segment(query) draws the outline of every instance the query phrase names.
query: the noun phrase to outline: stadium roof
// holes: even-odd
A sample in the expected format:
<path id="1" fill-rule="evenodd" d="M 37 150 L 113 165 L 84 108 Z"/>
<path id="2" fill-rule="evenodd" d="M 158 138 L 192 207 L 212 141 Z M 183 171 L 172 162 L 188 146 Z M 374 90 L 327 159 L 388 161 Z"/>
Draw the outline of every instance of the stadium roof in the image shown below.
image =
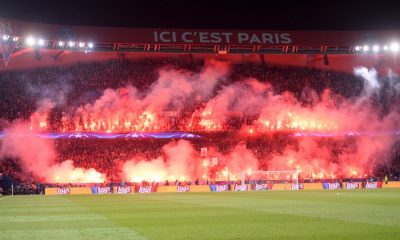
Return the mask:
<path id="1" fill-rule="evenodd" d="M 329 65 L 328 54 L 332 65 L 335 65 L 333 54 L 344 56 L 336 56 L 344 67 L 343 57 L 371 55 L 374 62 L 381 64 L 387 60 L 377 55 L 398 55 L 386 53 L 399 52 L 400 30 L 384 30 L 397 27 L 400 17 L 397 13 L 399 3 L 347 3 L 343 5 L 336 1 L 331 7 L 325 3 L 308 1 L 306 5 L 298 1 L 290 2 L 286 1 L 261 3 L 257 1 L 238 2 L 234 1 L 211 2 L 205 1 L 196 4 L 176 1 L 144 2 L 120 5 L 116 3 L 90 5 L 86 2 L 77 3 L 66 1 L 55 4 L 43 4 L 39 3 L 24 5 L 11 3 L 0 7 L 0 45 L 6 65 L 11 56 L 18 62 L 13 68 L 21 66 L 30 58 L 41 65 L 47 64 L 41 56 L 45 56 L 55 63 L 62 58 L 81 60 L 93 58 L 81 54 L 94 51 L 97 59 L 109 59 L 111 55 L 104 55 L 110 52 L 121 53 L 154 53 L 187 53 L 228 55 L 233 54 L 268 54 L 268 60 L 281 62 L 280 57 L 270 55 L 307 55 L 299 57 L 292 57 L 293 62 L 321 62 L 325 65 Z M 358 29 L 355 31 L 344 31 L 350 29 Z M 285 57 L 285 62 L 291 62 Z"/>
<path id="2" fill-rule="evenodd" d="M 137 28 L 103 27 L 45 24 L 20 21 L 9 19 L 0 18 L 0 35 L 4 38 L 0 42 L 3 51 L 3 55 L 7 58 L 9 48 L 21 49 L 34 47 L 35 48 L 73 51 L 78 50 L 102 52 L 108 51 L 119 52 L 152 52 L 187 53 L 230 53 L 245 54 L 250 53 L 261 54 L 265 53 L 272 54 L 292 53 L 297 54 L 347 54 L 351 53 L 379 51 L 389 50 L 389 45 L 396 41 L 400 38 L 400 31 L 303 31 L 283 30 L 203 29 L 150 28 Z M 371 45 L 361 49 L 366 43 Z M 373 45 L 377 45 L 378 49 L 372 49 Z M 399 47 L 395 47 L 397 52 Z"/>

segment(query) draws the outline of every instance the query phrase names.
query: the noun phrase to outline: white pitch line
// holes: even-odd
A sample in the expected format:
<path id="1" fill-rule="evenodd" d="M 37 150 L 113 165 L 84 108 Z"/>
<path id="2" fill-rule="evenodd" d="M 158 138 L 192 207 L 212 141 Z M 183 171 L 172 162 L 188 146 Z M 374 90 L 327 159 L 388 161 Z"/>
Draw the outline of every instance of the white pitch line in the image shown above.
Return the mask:
<path id="1" fill-rule="evenodd" d="M 7 196 L 0 198 L 0 201 L 10 197 L 12 197 L 12 195 L 8 196 Z"/>

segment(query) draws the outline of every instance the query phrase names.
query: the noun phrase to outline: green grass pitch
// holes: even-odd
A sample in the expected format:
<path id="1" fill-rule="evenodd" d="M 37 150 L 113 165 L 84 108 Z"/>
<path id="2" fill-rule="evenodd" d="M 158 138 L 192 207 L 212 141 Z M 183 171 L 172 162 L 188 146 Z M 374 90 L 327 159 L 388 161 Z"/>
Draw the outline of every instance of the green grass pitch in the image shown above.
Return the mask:
<path id="1" fill-rule="evenodd" d="M 303 191 L 228 192 L 220 193 L 164 193 L 121 195 L 30 196 L 0 197 L 0 240 L 27 239 L 31 240 L 42 239 L 67 240 L 118 239 L 239 239 L 346 239 L 388 239 L 393 240 L 400 239 L 400 189 L 381 189 L 377 190 Z"/>

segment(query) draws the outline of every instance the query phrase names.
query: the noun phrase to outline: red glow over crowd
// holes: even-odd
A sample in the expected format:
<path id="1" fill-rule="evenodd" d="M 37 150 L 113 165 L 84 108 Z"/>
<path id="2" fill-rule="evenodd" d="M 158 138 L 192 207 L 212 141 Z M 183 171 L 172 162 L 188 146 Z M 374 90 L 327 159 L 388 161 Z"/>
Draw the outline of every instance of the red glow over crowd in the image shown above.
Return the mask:
<path id="1" fill-rule="evenodd" d="M 35 179 L 43 182 L 64 183 L 136 182 L 147 181 L 165 182 L 186 181 L 235 181 L 244 178 L 259 178 L 252 173 L 260 170 L 291 171 L 295 174 L 274 174 L 263 177 L 273 180 L 292 181 L 294 177 L 311 181 L 322 179 L 351 178 L 364 178 L 376 175 L 395 175 L 399 173 L 400 154 L 397 136 L 374 137 L 354 136 L 320 137 L 293 137 L 291 133 L 308 132 L 332 133 L 347 131 L 391 131 L 400 129 L 398 106 L 400 98 L 395 86 L 393 76 L 379 76 L 374 69 L 356 68 L 354 74 L 303 68 L 275 67 L 254 63 L 234 64 L 212 60 L 196 63 L 184 60 L 158 61 L 113 60 L 109 62 L 82 64 L 65 67 L 52 67 L 16 72 L 3 72 L 0 105 L 0 128 L 8 133 L 1 140 L 0 159 L 3 171 L 20 179 Z M 103 132 L 110 133 L 133 132 L 172 132 L 177 131 L 200 132 L 207 137 L 197 140 L 136 139 L 110 140 L 56 140 L 21 137 L 27 130 L 32 133 L 47 132 Z"/>

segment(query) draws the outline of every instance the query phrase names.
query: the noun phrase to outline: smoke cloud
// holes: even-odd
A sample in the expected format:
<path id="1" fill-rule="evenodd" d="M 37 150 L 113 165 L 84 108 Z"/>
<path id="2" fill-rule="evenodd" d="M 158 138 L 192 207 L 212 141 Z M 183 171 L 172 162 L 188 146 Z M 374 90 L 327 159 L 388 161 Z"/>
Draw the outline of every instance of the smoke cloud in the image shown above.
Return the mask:
<path id="1" fill-rule="evenodd" d="M 200 179 L 208 179 L 212 174 L 216 178 L 227 180 L 230 173 L 229 179 L 233 180 L 240 179 L 242 172 L 249 170 L 256 170 L 258 166 L 258 161 L 254 154 L 242 143 L 237 145 L 226 154 L 219 152 L 214 148 L 210 147 L 208 157 L 202 156 L 189 141 L 184 140 L 180 140 L 176 142 L 171 142 L 163 146 L 162 151 L 164 157 L 159 157 L 155 159 L 145 159 L 139 158 L 124 162 L 123 173 L 126 180 L 130 181 L 139 182 L 144 180 L 151 181 L 180 181 Z M 217 161 L 212 163 L 211 157 Z M 213 169 L 208 169 L 209 165 Z"/>
<path id="2" fill-rule="evenodd" d="M 33 180 L 38 178 L 44 181 L 52 183 L 68 183 L 75 182 L 84 183 L 88 182 L 93 183 L 100 183 L 105 181 L 105 175 L 98 172 L 92 168 L 89 169 L 75 168 L 72 161 L 68 160 L 60 163 L 56 162 L 57 153 L 56 153 L 53 140 L 36 137 L 30 128 L 28 124 L 20 122 L 15 124 L 10 128 L 4 130 L 5 135 L 2 139 L 0 149 L 0 158 L 5 157 L 10 157 L 18 160 L 24 171 L 26 173 L 30 174 Z"/>
<path id="3" fill-rule="evenodd" d="M 318 93 L 309 87 L 305 87 L 302 93 L 283 92 L 279 94 L 270 83 L 251 78 L 235 83 L 227 81 L 231 66 L 225 62 L 208 61 L 200 72 L 194 72 L 166 67 L 159 70 L 159 78 L 145 91 L 140 91 L 132 86 L 116 89 L 106 89 L 101 97 L 91 103 L 84 103 L 71 114 L 65 114 L 63 120 L 63 129 L 75 131 L 148 131 L 171 130 L 173 125 L 170 119 L 186 119 L 183 123 L 189 129 L 195 125 L 194 121 L 198 119 L 199 130 L 224 130 L 233 118 L 239 118 L 245 123 L 239 126 L 246 137 L 255 137 L 271 133 L 279 132 L 283 134 L 309 132 L 336 134 L 342 137 L 297 137 L 290 143 L 282 143 L 279 147 L 281 151 L 272 151 L 260 158 L 246 143 L 237 141 L 231 148 L 223 152 L 214 147 L 210 147 L 208 157 L 200 156 L 199 147 L 186 140 L 172 141 L 161 148 L 162 154 L 153 159 L 147 159 L 141 156 L 135 156 L 124 162 L 121 170 L 125 179 L 131 181 L 193 180 L 199 178 L 207 178 L 212 175 L 216 178 L 225 179 L 227 174 L 231 179 L 238 179 L 243 171 L 256 170 L 260 167 L 260 162 L 266 162 L 262 170 L 299 170 L 304 177 L 357 177 L 370 175 L 375 167 L 385 162 L 396 139 L 391 132 L 400 128 L 398 104 L 400 84 L 396 75 L 392 71 L 382 80 L 375 70 L 362 67 L 355 68 L 353 73 L 364 81 L 364 89 L 361 95 L 345 98 L 329 89 Z M 6 135 L 2 141 L 0 156 L 8 156 L 20 159 L 25 170 L 43 178 L 47 181 L 80 182 L 101 182 L 105 180 L 105 175 L 93 169 L 75 168 L 72 161 L 56 162 L 57 154 L 54 148 L 54 142 L 25 135 L 26 132 L 35 131 L 34 126 L 39 125 L 41 130 L 46 130 L 49 113 L 55 106 L 64 102 L 63 98 L 41 98 L 38 102 L 38 108 L 31 118 L 31 125 L 17 124 L 6 130 Z"/>

